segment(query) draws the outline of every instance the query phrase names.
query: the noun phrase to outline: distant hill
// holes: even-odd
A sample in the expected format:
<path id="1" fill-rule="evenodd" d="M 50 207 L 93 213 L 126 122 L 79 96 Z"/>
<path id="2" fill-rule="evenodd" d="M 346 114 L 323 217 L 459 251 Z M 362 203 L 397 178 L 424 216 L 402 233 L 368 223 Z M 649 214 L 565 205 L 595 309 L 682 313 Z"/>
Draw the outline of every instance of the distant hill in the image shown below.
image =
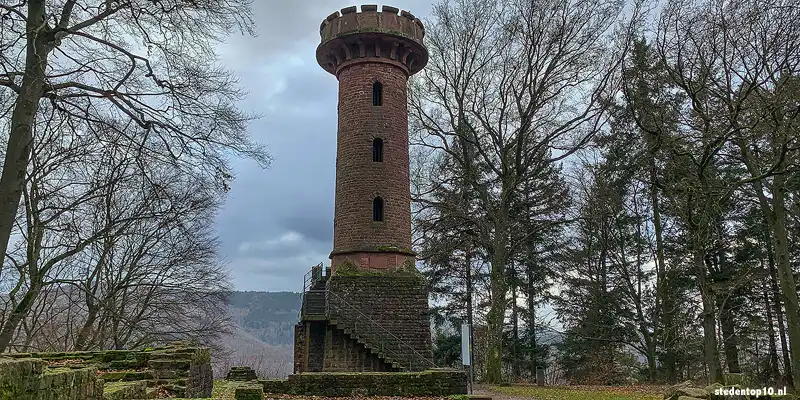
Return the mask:
<path id="1" fill-rule="evenodd" d="M 230 299 L 233 322 L 256 339 L 273 346 L 291 346 L 293 342 L 293 327 L 298 321 L 298 315 L 301 304 L 301 293 L 295 292 L 260 292 L 251 291 L 247 292 L 232 292 Z"/>
<path id="2" fill-rule="evenodd" d="M 215 353 L 213 363 L 215 376 L 224 376 L 231 366 L 246 365 L 255 369 L 260 378 L 278 378 L 287 376 L 292 371 L 293 327 L 298 321 L 298 315 L 301 302 L 301 293 L 291 292 L 252 292 L 232 292 L 229 300 L 229 304 L 233 325 L 231 334 L 223 338 L 220 342 L 221 350 Z"/>

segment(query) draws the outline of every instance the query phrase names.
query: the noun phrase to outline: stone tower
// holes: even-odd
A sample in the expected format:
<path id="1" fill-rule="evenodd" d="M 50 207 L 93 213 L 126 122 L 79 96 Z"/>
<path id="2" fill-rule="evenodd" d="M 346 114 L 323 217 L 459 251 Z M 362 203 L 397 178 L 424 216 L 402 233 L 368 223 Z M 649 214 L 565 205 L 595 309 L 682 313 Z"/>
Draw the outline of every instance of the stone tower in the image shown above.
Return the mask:
<path id="1" fill-rule="evenodd" d="M 346 259 L 363 269 L 391 269 L 415 258 L 411 250 L 411 229 L 409 175 L 407 81 L 409 76 L 421 70 L 428 61 L 428 53 L 422 42 L 424 31 L 421 21 L 408 12 L 384 5 L 380 13 L 376 5 L 363 5 L 359 13 L 354 5 L 332 14 L 320 26 L 321 42 L 316 53 L 317 61 L 324 69 L 337 77 L 339 82 L 336 182 L 334 227 L 334 246 L 331 256 L 333 270 Z"/>
<path id="2" fill-rule="evenodd" d="M 363 371 L 415 371 L 433 367 L 427 290 L 424 279 L 415 268 L 415 255 L 411 250 L 411 233 L 408 137 L 407 85 L 408 77 L 421 70 L 428 62 L 428 53 L 423 44 L 424 29 L 421 21 L 408 12 L 390 6 L 362 5 L 360 13 L 355 5 L 329 15 L 320 26 L 321 43 L 316 50 L 316 58 L 321 67 L 337 77 L 339 82 L 334 241 L 330 269 L 324 275 L 321 264 L 306 275 L 300 321 L 295 328 L 294 372 Z"/>

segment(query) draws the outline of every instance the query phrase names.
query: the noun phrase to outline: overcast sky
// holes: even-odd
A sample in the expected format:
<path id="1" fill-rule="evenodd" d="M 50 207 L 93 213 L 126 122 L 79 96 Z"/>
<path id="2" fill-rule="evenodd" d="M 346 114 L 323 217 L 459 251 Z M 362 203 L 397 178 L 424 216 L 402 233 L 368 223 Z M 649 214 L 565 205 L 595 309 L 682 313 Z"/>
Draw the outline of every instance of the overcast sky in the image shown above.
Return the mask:
<path id="1" fill-rule="evenodd" d="M 220 255 L 230 269 L 236 290 L 281 291 L 302 291 L 303 277 L 312 265 L 322 262 L 329 264 L 328 255 L 332 248 L 337 117 L 336 119 L 337 80 L 316 64 L 315 50 L 320 41 L 319 24 L 332 12 L 357 3 L 327 0 L 286 1 L 282 0 L 255 0 L 254 15 L 258 31 L 258 37 L 234 35 L 220 49 L 221 63 L 236 72 L 249 94 L 241 107 L 259 113 L 264 117 L 250 124 L 250 131 L 254 138 L 267 146 L 275 160 L 269 169 L 262 170 L 255 163 L 244 160 L 234 160 L 236 179 L 216 223 L 221 242 Z M 431 10 L 431 0 L 405 0 L 385 4 L 407 10 L 424 20 Z"/>

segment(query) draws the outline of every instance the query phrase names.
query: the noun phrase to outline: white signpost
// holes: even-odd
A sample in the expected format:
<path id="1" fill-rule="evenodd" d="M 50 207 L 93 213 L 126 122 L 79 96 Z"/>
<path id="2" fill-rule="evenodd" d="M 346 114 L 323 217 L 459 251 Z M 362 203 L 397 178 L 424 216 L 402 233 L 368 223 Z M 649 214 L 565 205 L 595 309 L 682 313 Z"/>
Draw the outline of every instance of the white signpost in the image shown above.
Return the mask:
<path id="1" fill-rule="evenodd" d="M 461 351 L 462 363 L 463 365 L 468 367 L 469 371 L 469 394 L 472 394 L 473 382 L 473 369 L 471 363 L 472 359 L 471 354 L 472 350 L 470 345 L 471 343 L 471 335 L 470 328 L 469 324 L 464 323 L 466 324 L 462 324 L 461 335 L 461 343 L 462 353 Z"/>

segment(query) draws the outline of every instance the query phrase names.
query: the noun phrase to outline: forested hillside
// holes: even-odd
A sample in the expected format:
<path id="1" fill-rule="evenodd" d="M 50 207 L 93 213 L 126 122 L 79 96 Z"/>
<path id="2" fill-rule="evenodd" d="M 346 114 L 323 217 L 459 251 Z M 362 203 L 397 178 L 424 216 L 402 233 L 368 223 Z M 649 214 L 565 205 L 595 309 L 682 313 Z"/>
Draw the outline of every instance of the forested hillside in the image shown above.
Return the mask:
<path id="1" fill-rule="evenodd" d="M 301 297 L 301 293 L 289 292 L 243 292 L 235 291 L 230 293 L 228 300 L 231 322 L 230 333 L 222 336 L 217 343 L 219 350 L 213 355 L 213 363 L 216 376 L 223 376 L 233 365 L 246 365 L 254 368 L 260 377 L 284 377 L 292 372 L 293 327 L 297 323 Z"/>
<path id="2" fill-rule="evenodd" d="M 251 335 L 265 343 L 276 346 L 290 346 L 293 342 L 293 327 L 298 321 L 298 317 L 301 301 L 301 294 L 294 292 L 236 292 L 231 293 L 229 301 L 231 308 L 233 322 Z"/>

